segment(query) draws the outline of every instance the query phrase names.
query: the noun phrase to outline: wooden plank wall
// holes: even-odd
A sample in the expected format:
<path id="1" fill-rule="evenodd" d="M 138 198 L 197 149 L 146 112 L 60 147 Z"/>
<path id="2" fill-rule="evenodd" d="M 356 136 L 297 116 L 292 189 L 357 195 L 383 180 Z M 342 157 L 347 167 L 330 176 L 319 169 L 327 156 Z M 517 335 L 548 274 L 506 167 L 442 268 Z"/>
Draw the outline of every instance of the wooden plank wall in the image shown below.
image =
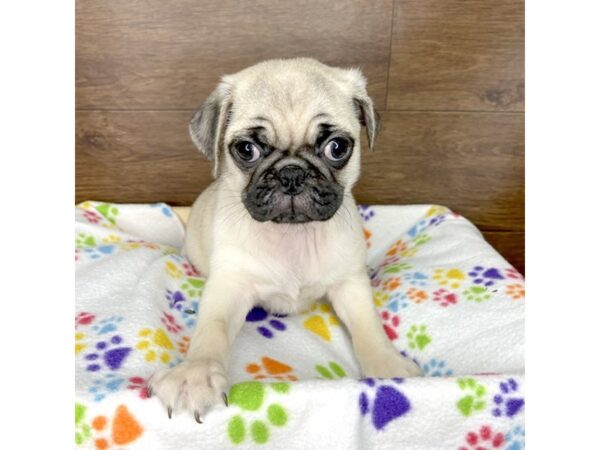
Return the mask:
<path id="1" fill-rule="evenodd" d="M 102 1 L 80 0 L 76 1 L 76 200 L 95 199 L 118 202 L 145 202 L 164 201 L 174 205 L 189 205 L 210 181 L 209 166 L 195 150 L 186 132 L 190 115 L 215 86 L 220 76 L 268 58 L 310 56 L 332 65 L 361 67 L 369 81 L 369 91 L 382 117 L 382 129 L 374 152 L 363 155 L 363 177 L 354 192 L 359 202 L 386 204 L 441 203 L 470 218 L 517 269 L 524 271 L 524 0 L 333 0 L 328 3 L 314 0 L 284 1 L 180 0 L 173 2 L 154 0 Z"/>

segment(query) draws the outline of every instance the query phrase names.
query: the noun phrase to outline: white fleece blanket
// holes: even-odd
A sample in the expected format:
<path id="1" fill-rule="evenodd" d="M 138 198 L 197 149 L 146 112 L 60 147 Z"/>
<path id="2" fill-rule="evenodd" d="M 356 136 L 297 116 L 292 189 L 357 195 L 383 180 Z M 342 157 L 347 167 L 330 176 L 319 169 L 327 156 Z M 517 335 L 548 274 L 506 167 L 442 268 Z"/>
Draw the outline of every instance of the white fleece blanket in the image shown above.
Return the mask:
<path id="1" fill-rule="evenodd" d="M 478 230 L 464 218 L 440 206 L 360 207 L 367 239 L 374 300 L 386 332 L 398 350 L 416 360 L 427 376 L 414 379 L 360 379 L 359 367 L 352 353 L 349 337 L 327 304 L 320 303 L 298 316 L 275 316 L 259 308 L 251 311 L 231 354 L 229 407 L 219 406 L 206 415 L 201 426 L 183 412 L 169 420 L 158 399 L 146 399 L 145 382 L 157 369 L 177 364 L 186 352 L 205 281 L 179 253 L 185 229 L 171 208 L 165 204 L 127 205 L 87 202 L 76 207 L 76 303 L 75 336 L 76 369 L 75 442 L 80 448 L 185 449 L 255 448 L 308 449 L 522 449 L 524 438 L 524 278 L 484 241 Z"/>

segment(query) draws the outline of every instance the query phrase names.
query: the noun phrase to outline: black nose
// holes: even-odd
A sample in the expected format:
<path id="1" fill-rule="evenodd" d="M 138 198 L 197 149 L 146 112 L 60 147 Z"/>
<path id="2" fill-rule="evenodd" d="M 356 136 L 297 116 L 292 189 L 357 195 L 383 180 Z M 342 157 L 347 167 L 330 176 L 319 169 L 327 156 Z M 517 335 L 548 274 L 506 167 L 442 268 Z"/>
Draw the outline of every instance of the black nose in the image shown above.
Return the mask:
<path id="1" fill-rule="evenodd" d="M 281 184 L 283 193 L 294 196 L 300 194 L 304 188 L 304 182 L 306 178 L 306 173 L 301 167 L 294 165 L 288 165 L 279 170 L 278 175 L 280 183 Z"/>

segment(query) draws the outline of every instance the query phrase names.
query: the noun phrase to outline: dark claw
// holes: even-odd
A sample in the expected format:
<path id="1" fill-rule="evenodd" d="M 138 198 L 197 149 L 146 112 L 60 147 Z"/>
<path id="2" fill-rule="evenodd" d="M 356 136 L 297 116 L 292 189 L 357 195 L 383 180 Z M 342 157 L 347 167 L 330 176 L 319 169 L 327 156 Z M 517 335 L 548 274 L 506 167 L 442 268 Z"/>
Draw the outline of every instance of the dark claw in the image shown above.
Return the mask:
<path id="1" fill-rule="evenodd" d="M 228 407 L 229 406 L 227 394 L 224 392 L 223 391 L 222 396 L 223 400 L 226 407 Z"/>
<path id="2" fill-rule="evenodd" d="M 201 424 L 203 423 L 201 419 L 200 418 L 200 414 L 198 410 L 195 410 L 194 413 L 194 417 L 197 423 Z"/>
<path id="3" fill-rule="evenodd" d="M 168 406 L 170 407 L 167 407 L 167 411 L 169 419 L 173 418 L 172 417 L 172 407 Z"/>
<path id="4" fill-rule="evenodd" d="M 146 393 L 148 398 L 152 398 L 151 397 L 153 393 L 152 388 L 149 386 L 147 386 L 146 389 Z"/>

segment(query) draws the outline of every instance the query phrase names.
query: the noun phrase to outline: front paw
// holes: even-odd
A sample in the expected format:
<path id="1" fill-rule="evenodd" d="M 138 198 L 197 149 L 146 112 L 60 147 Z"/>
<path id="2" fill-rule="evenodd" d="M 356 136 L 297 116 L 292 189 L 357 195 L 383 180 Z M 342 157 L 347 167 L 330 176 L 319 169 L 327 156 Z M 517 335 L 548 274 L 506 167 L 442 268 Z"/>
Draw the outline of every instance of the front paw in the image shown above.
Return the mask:
<path id="1" fill-rule="evenodd" d="M 148 384 L 148 396 L 157 396 L 166 408 L 170 419 L 173 411 L 186 410 L 193 414 L 198 423 L 202 423 L 201 417 L 207 409 L 216 404 L 225 403 L 227 406 L 227 398 L 225 393 L 227 386 L 227 379 L 223 365 L 218 361 L 211 359 L 201 359 L 197 360 L 186 360 L 172 368 L 161 370 L 153 375 Z"/>
<path id="2" fill-rule="evenodd" d="M 363 372 L 366 377 L 381 378 L 390 378 L 401 377 L 401 378 L 422 376 L 422 372 L 418 365 L 411 359 L 398 354 L 394 354 L 392 355 L 388 355 L 369 361 L 363 368 Z"/>

